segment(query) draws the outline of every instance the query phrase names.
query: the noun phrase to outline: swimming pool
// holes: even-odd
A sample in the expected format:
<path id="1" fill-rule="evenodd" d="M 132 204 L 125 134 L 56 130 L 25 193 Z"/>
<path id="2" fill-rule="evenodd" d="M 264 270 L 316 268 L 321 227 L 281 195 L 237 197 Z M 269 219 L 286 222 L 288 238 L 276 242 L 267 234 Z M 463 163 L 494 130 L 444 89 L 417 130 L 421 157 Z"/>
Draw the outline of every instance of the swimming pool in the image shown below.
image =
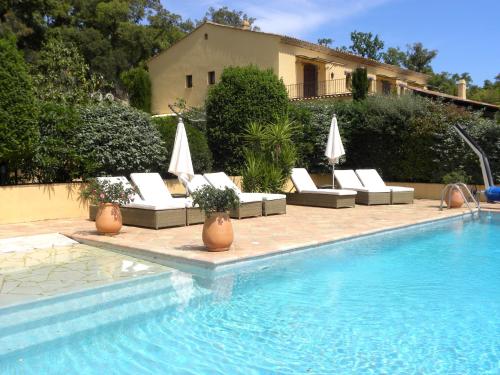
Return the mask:
<path id="1" fill-rule="evenodd" d="M 500 215 L 483 213 L 479 219 L 454 219 L 324 246 L 224 273 L 214 279 L 204 279 L 181 273 L 165 273 L 82 293 L 4 310 L 0 315 L 0 374 L 125 374 L 344 374 L 402 373 L 497 374 L 500 370 Z"/>

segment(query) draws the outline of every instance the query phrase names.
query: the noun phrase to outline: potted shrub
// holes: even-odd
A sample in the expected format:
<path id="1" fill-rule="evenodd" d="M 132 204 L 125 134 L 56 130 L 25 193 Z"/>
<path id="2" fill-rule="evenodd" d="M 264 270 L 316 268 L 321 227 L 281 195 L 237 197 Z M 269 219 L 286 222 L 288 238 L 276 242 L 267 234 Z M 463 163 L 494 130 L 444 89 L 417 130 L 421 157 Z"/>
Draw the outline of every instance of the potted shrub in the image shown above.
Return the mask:
<path id="1" fill-rule="evenodd" d="M 446 193 L 444 199 L 447 204 L 448 208 L 459 208 L 463 206 L 464 202 L 463 196 L 457 188 L 451 188 L 451 192 L 449 189 Z M 468 176 L 462 171 L 456 171 L 447 174 L 443 176 L 442 182 L 446 185 L 450 184 L 465 183 L 465 185 L 468 181 Z"/>
<path id="2" fill-rule="evenodd" d="M 120 230 L 122 226 L 122 219 L 120 205 L 124 205 L 130 203 L 136 193 L 135 189 L 131 188 L 125 188 L 121 182 L 113 183 L 105 180 L 101 181 L 91 179 L 81 193 L 83 198 L 98 206 L 98 210 L 96 216 L 95 223 L 97 231 L 102 234 L 117 234 Z"/>
<path id="3" fill-rule="evenodd" d="M 203 228 L 202 238 L 205 245 L 209 251 L 224 251 L 229 249 L 233 241 L 233 229 L 229 214 L 229 210 L 237 208 L 239 204 L 239 199 L 235 191 L 227 187 L 223 190 L 210 186 L 205 186 L 192 193 L 193 205 L 197 205 L 204 211 L 206 216 Z"/>

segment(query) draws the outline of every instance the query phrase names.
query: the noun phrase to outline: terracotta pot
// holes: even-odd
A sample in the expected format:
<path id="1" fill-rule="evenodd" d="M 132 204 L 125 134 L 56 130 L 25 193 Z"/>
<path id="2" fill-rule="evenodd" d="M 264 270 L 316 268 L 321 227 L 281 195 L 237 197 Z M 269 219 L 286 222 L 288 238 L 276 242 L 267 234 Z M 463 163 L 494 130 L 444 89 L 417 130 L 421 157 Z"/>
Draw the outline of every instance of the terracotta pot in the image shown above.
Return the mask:
<path id="1" fill-rule="evenodd" d="M 458 190 L 454 189 L 452 189 L 451 194 L 448 192 L 446 193 L 445 200 L 447 204 L 448 208 L 460 208 L 463 206 L 464 202 L 462 195 Z"/>
<path id="2" fill-rule="evenodd" d="M 122 226 L 122 218 L 121 211 L 119 205 L 111 203 L 101 203 L 99 207 L 98 211 L 96 215 L 95 223 L 97 231 L 102 234 L 118 234 Z"/>
<path id="3" fill-rule="evenodd" d="M 227 251 L 233 242 L 233 230 L 231 220 L 228 213 L 211 213 L 206 215 L 206 217 L 203 228 L 202 240 L 209 251 Z"/>

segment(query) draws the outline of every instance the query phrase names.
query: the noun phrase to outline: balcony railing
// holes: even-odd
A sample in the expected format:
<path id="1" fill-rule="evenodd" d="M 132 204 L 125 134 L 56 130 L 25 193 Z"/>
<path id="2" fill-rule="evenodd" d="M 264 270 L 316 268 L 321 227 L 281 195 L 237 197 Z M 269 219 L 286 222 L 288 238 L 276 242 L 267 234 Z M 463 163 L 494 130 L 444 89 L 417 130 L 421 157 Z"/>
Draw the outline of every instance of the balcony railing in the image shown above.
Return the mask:
<path id="1" fill-rule="evenodd" d="M 288 93 L 290 99 L 297 99 L 317 97 L 341 95 L 350 94 L 351 90 L 347 83 L 347 79 L 334 79 L 336 80 L 331 80 L 316 82 L 310 82 L 288 85 L 286 86 Z"/>

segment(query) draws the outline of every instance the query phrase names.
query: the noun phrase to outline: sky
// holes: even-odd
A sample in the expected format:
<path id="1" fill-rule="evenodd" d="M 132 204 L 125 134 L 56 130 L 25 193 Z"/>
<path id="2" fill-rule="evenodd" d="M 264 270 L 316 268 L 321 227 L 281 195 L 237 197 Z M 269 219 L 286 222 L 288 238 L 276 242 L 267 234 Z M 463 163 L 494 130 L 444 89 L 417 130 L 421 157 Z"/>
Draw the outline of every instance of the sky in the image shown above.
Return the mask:
<path id="1" fill-rule="evenodd" d="M 438 50 L 438 54 L 432 64 L 435 72 L 447 71 L 453 73 L 468 72 L 472 77 L 474 83 L 482 85 L 485 79 L 493 80 L 500 71 L 500 0 L 255 0 L 235 0 L 231 1 L 209 0 L 161 0 L 166 9 L 180 15 L 184 18 L 201 19 L 210 6 L 217 8 L 223 6 L 242 11 L 258 19 L 255 23 L 263 31 L 284 34 L 316 43 L 319 38 L 330 38 L 334 40 L 333 46 L 350 45 L 350 32 L 354 30 L 378 34 L 385 43 L 385 47 L 399 47 L 405 49 L 407 44 L 421 41 L 425 48 Z"/>

